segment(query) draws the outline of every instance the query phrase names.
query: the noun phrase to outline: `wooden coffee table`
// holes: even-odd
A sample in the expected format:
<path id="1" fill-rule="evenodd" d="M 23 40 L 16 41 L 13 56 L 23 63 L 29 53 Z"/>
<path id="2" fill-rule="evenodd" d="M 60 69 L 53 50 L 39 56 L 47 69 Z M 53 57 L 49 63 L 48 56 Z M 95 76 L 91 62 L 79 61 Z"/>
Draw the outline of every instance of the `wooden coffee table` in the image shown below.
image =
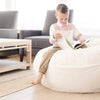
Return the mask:
<path id="1" fill-rule="evenodd" d="M 0 73 L 8 71 L 17 69 L 21 68 L 25 68 L 26 66 L 27 69 L 31 69 L 32 68 L 31 63 L 31 59 L 32 61 L 31 56 L 31 40 L 21 39 L 10 39 L 0 38 L 0 51 L 8 50 L 19 49 L 24 48 L 25 51 L 26 49 L 26 62 L 15 61 L 1 60 L 0 61 Z"/>

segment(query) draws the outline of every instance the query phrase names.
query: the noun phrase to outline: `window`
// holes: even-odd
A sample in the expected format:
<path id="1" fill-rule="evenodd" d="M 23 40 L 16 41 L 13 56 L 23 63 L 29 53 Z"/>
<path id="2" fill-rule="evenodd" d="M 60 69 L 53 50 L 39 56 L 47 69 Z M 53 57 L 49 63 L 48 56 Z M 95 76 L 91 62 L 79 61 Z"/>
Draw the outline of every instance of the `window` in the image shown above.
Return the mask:
<path id="1" fill-rule="evenodd" d="M 21 28 L 28 29 L 41 29 L 43 28 L 43 24 L 45 19 L 46 11 L 49 9 L 55 9 L 56 5 L 58 4 L 58 0 L 16 0 L 16 8 L 19 12 L 19 18 L 20 16 L 19 21 L 20 25 L 19 23 L 19 28 L 23 29 Z"/>
<path id="2" fill-rule="evenodd" d="M 89 35 L 94 34 L 92 35 L 97 34 L 99 34 L 100 32 L 100 27 L 99 29 L 100 23 L 100 14 L 99 10 L 100 8 L 99 4 L 99 0 L 9 0 L 13 2 L 15 1 L 15 6 L 16 8 L 19 12 L 19 28 L 24 29 L 42 29 L 43 27 L 44 22 L 46 13 L 48 9 L 56 9 L 56 6 L 60 3 L 66 3 L 68 5 L 69 9 L 73 9 L 74 11 L 73 22 L 78 29 L 80 29 L 81 32 L 87 34 L 91 34 Z"/>
<path id="3" fill-rule="evenodd" d="M 5 11 L 5 7 L 6 3 L 5 0 L 0 0 L 0 11 Z"/>
<path id="4" fill-rule="evenodd" d="M 83 30 L 86 30 L 85 32 L 87 33 L 85 34 L 96 35 L 96 34 L 99 35 L 100 33 L 100 14 L 99 10 L 100 8 L 99 4 L 99 0 L 71 0 L 71 8 L 74 9 L 74 21 L 73 19 L 74 22 L 73 23 L 79 28 Z"/>

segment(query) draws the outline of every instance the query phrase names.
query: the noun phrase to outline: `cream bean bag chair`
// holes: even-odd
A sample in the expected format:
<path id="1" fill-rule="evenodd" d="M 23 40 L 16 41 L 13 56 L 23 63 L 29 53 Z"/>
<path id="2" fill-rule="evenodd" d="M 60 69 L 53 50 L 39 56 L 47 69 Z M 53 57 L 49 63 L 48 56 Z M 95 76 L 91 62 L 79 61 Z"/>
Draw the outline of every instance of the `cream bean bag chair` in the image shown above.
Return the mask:
<path id="1" fill-rule="evenodd" d="M 98 39 L 92 38 L 90 42 L 86 45 L 88 45 L 88 48 L 83 49 L 71 50 L 68 49 L 64 50 L 60 50 L 55 53 L 52 57 L 50 61 L 48 69 L 46 74 L 44 74 L 42 81 L 42 85 L 53 90 L 64 92 L 70 92 L 83 93 L 100 92 L 100 40 Z M 42 49 L 38 52 L 34 60 L 33 67 L 34 67 L 35 75 L 37 75 L 38 71 L 43 55 L 50 47 Z"/>

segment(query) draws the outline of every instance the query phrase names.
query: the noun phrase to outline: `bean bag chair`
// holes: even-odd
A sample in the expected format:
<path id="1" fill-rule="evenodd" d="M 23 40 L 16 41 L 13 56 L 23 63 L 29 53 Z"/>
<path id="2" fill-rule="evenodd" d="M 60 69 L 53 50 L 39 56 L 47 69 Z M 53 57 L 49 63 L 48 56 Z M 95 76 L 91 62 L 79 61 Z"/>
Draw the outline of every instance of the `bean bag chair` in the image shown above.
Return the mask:
<path id="1" fill-rule="evenodd" d="M 100 40 L 95 38 L 91 38 L 89 43 L 87 44 L 88 48 L 86 48 L 82 49 L 82 48 L 75 50 L 60 50 L 55 53 L 52 57 L 49 64 L 48 69 L 46 73 L 47 74 L 44 74 L 42 81 L 42 85 L 48 88 L 56 91 L 65 92 L 85 93 L 98 92 L 100 92 Z M 35 75 L 37 75 L 40 64 L 44 53 L 51 47 L 47 47 L 39 51 L 36 56 L 34 60 L 33 65 Z"/>

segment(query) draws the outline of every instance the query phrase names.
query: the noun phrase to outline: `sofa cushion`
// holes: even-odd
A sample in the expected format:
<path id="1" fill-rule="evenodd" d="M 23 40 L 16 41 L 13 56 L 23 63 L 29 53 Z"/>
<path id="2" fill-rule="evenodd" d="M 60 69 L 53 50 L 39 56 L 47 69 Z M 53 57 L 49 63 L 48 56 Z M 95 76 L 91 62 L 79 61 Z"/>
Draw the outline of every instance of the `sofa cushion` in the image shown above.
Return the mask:
<path id="1" fill-rule="evenodd" d="M 47 47 L 51 45 L 49 41 L 49 36 L 30 36 L 32 37 L 28 37 L 24 39 L 31 39 L 32 41 L 32 49 L 33 47 L 36 48 L 34 47 L 39 48 L 43 48 Z"/>

